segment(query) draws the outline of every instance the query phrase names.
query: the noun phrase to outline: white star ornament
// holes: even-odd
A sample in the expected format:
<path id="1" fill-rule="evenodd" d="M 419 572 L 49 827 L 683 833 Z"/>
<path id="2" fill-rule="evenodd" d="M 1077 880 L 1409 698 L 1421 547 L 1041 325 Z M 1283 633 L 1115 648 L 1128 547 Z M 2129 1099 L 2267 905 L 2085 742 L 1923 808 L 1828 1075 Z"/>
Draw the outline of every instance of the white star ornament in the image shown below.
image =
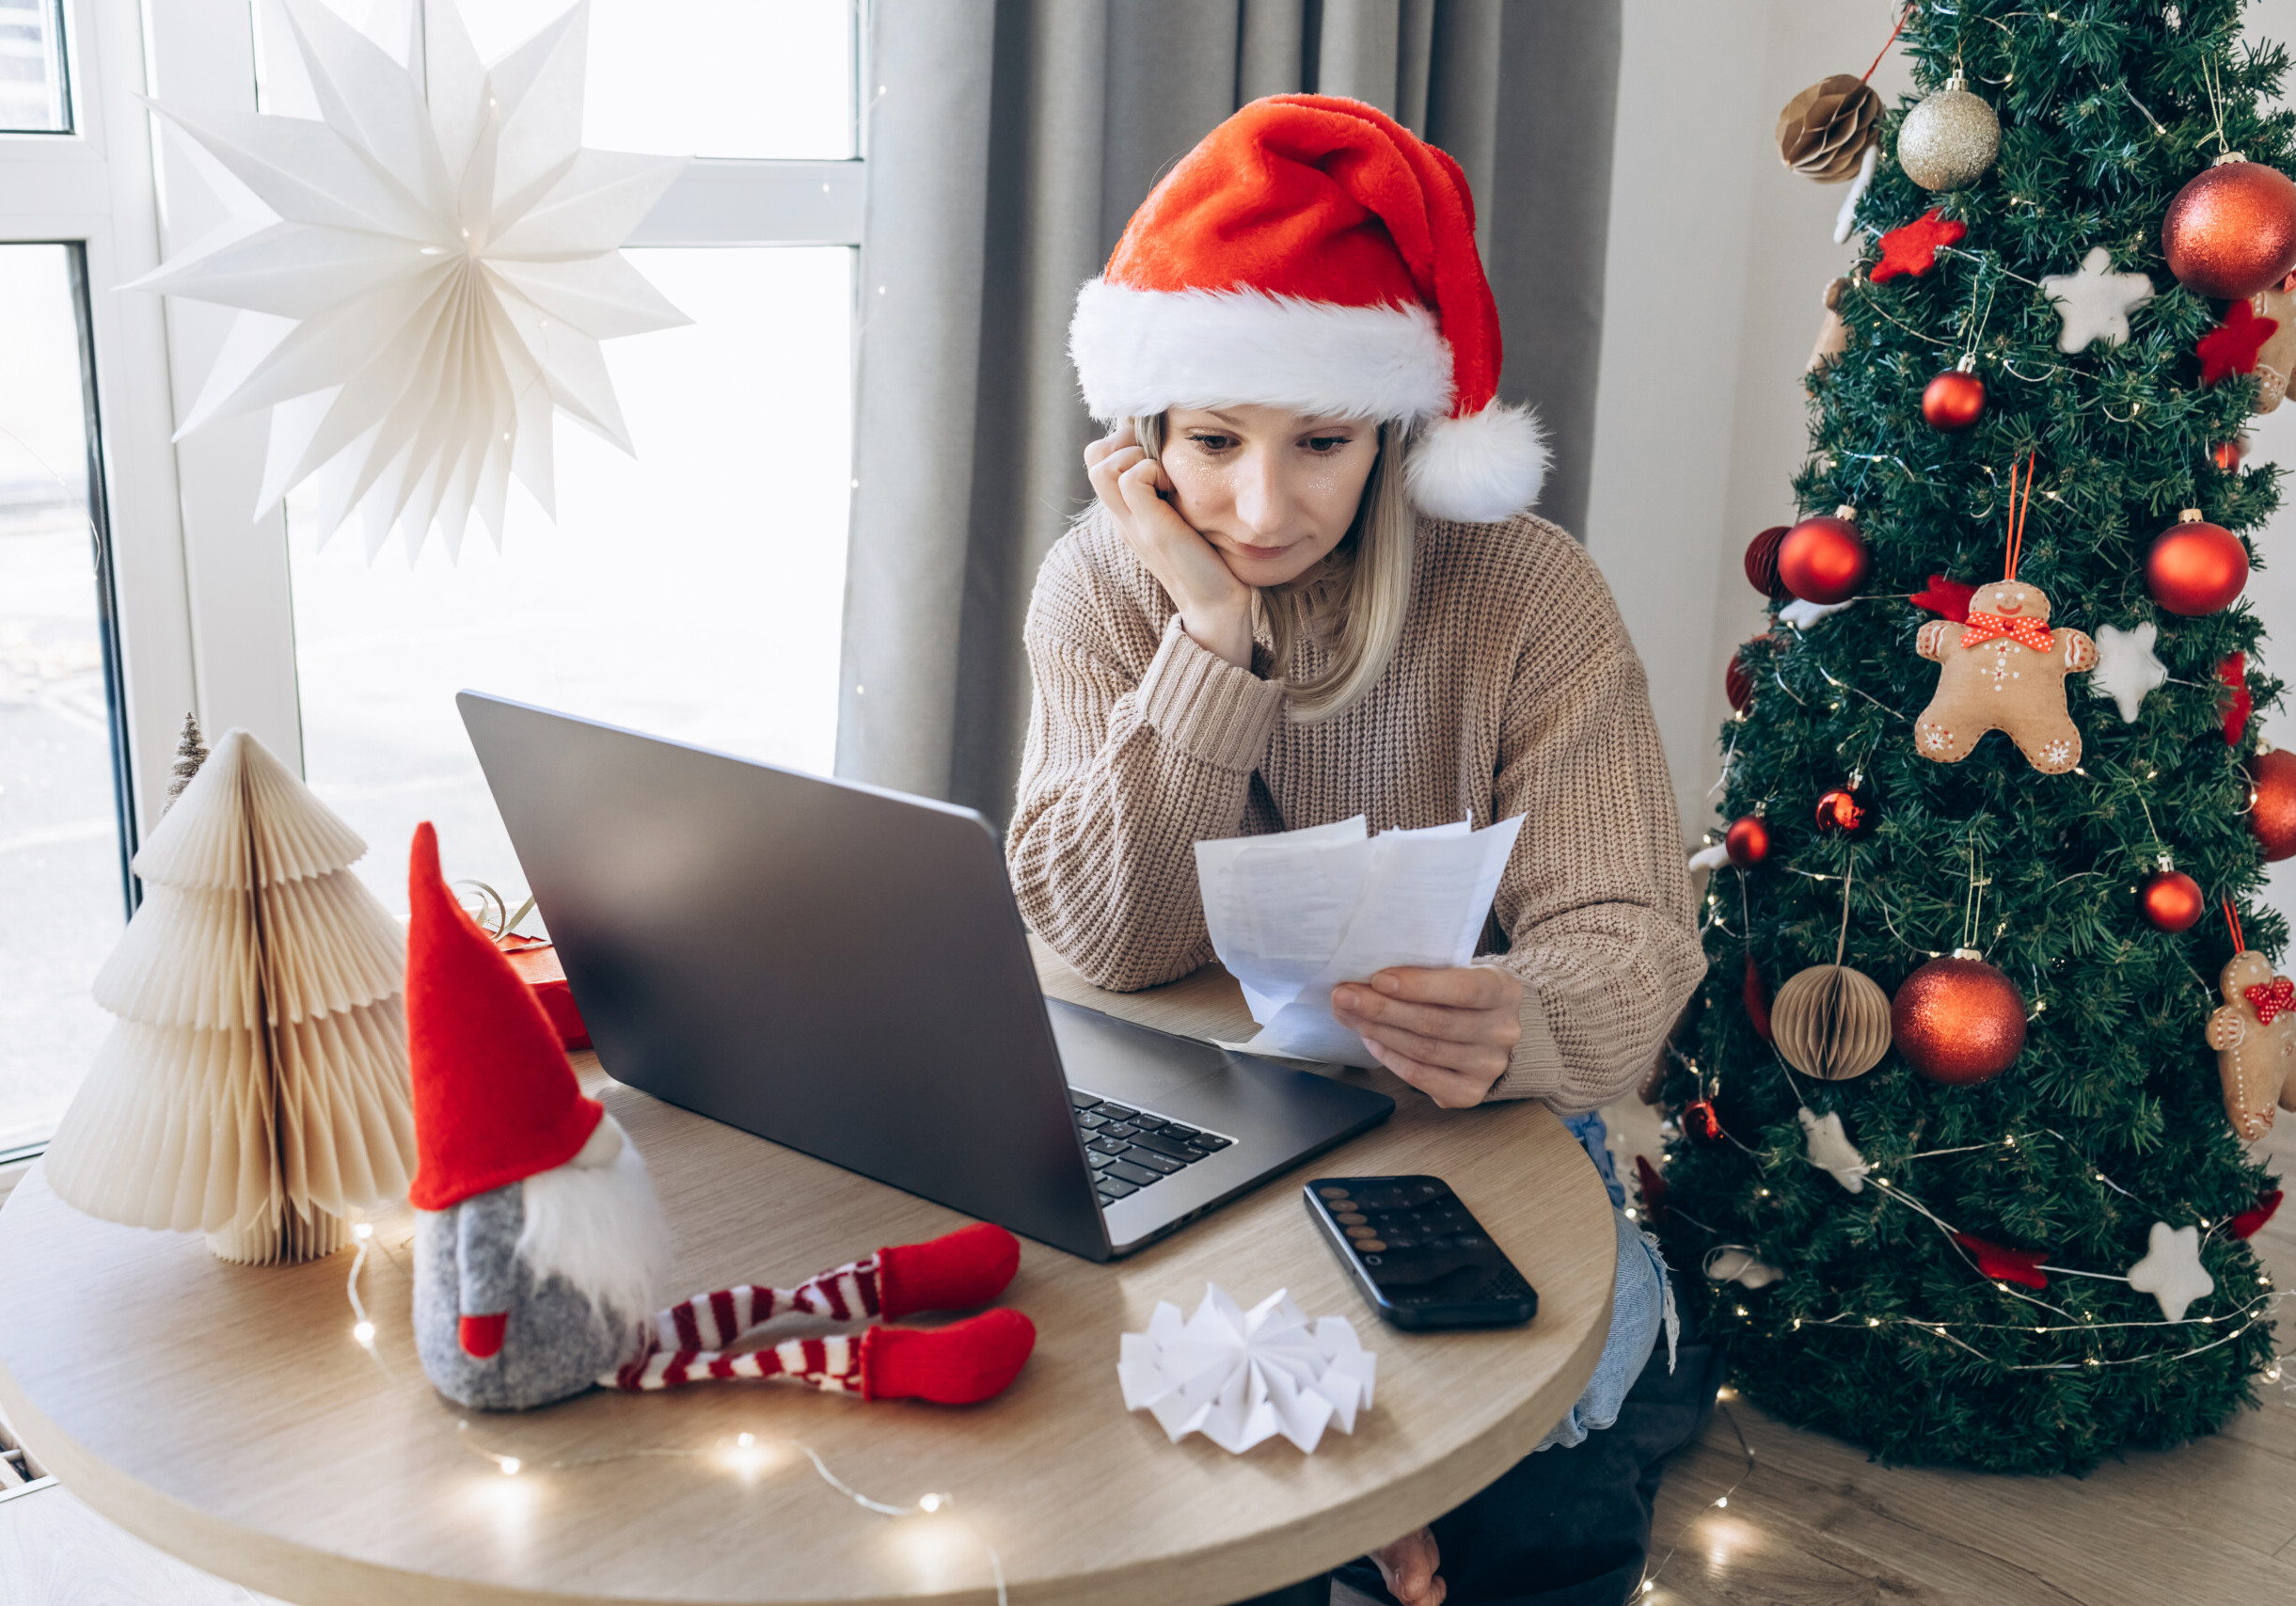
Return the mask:
<path id="1" fill-rule="evenodd" d="M 2111 252 L 2100 245 L 2089 250 L 2077 273 L 2043 277 L 2039 286 L 2061 313 L 2064 326 L 2057 343 L 2060 352 L 2079 355 L 2099 337 L 2114 347 L 2130 339 L 2130 311 L 2151 298 L 2155 290 L 2148 277 L 2141 273 L 2111 273 Z"/>
<path id="2" fill-rule="evenodd" d="M 499 544 L 508 483 L 514 473 L 554 518 L 551 415 L 560 408 L 625 451 L 632 450 L 598 342 L 689 323 L 618 251 L 689 159 L 582 150 L 579 143 L 589 5 L 580 2 L 493 66 L 483 66 L 451 3 L 427 9 L 428 98 L 405 67 L 317 0 L 284 0 L 291 30 L 314 90 L 322 119 L 153 105 L 243 184 L 261 207 L 130 286 L 242 309 L 180 437 L 213 420 L 271 407 L 271 431 L 257 516 L 315 473 L 323 483 L 322 540 L 357 510 L 371 557 L 398 527 L 413 558 L 435 522 L 453 556 L 474 510 Z"/>
<path id="3" fill-rule="evenodd" d="M 2089 677 L 2092 695 L 2114 698 L 2123 723 L 2132 723 L 2139 717 L 2144 697 L 2167 680 L 2167 668 L 2152 650 L 2158 637 L 2157 626 L 2146 621 L 2127 631 L 2111 625 L 2098 626 L 2094 636 L 2098 660 Z"/>
<path id="4" fill-rule="evenodd" d="M 2194 1225 L 2172 1230 L 2165 1222 L 2154 1222 L 2149 1231 L 2147 1254 L 2130 1268 L 2128 1276 L 2132 1290 L 2154 1295 L 2167 1322 L 2181 1322 L 2190 1304 L 2213 1293 L 2214 1280 L 2199 1261 L 2199 1230 Z"/>
<path id="5" fill-rule="evenodd" d="M 1839 1112 L 1829 1112 L 1821 1118 L 1805 1106 L 1797 1109 L 1797 1119 L 1804 1129 L 1810 1163 L 1829 1173 L 1845 1190 L 1853 1194 L 1861 1193 L 1869 1166 L 1845 1136 Z"/>

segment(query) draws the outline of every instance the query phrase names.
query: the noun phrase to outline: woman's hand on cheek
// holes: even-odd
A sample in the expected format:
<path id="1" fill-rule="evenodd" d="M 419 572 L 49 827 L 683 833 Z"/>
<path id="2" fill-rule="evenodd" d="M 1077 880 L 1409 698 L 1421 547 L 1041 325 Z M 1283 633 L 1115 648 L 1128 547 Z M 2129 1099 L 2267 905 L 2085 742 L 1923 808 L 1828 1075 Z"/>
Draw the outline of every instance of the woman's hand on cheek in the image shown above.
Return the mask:
<path id="1" fill-rule="evenodd" d="M 1085 463 L 1098 498 L 1108 510 L 1130 547 L 1161 583 L 1180 614 L 1183 628 L 1198 644 L 1239 667 L 1250 667 L 1252 591 L 1239 580 L 1211 544 L 1158 494 L 1172 487 L 1161 466 L 1146 455 L 1128 422 L 1085 448 Z"/>
<path id="2" fill-rule="evenodd" d="M 1506 1070 L 1521 1034 L 1522 981 L 1502 968 L 1481 965 L 1451 968 L 1396 967 L 1378 972 L 1365 983 L 1346 983 L 1333 989 L 1332 1005 L 1336 1020 L 1360 1036 L 1378 1061 L 1445 1108 L 1479 1105 Z"/>

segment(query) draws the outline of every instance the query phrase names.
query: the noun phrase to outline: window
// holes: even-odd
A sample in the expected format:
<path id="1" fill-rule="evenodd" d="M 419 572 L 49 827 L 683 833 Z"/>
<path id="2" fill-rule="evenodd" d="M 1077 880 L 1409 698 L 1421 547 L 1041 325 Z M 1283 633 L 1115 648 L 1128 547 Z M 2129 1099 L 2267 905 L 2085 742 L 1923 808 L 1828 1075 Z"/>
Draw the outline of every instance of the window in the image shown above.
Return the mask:
<path id="1" fill-rule="evenodd" d="M 115 779 L 115 728 L 108 577 L 103 571 L 89 477 L 88 386 L 83 359 L 84 277 L 77 245 L 8 243 L 0 248 L 0 1153 L 37 1138 L 52 1126 L 107 1026 L 87 986 L 124 924 L 123 866 Z"/>
<path id="2" fill-rule="evenodd" d="M 0 425 L 78 474 L 38 474 L 0 440 L 0 1153 L 45 1137 L 108 1023 L 86 994 L 134 897 L 121 867 L 160 815 L 184 712 L 197 710 L 211 739 L 244 725 L 294 767 L 369 839 L 362 871 L 393 907 L 403 906 L 404 850 L 416 819 L 437 819 L 452 873 L 521 887 L 451 701 L 467 684 L 777 761 L 825 770 L 831 762 L 847 492 L 853 263 L 863 199 L 858 0 L 592 0 L 584 139 L 599 148 L 701 153 L 632 239 L 633 261 L 696 325 L 606 343 L 606 358 L 639 453 L 635 462 L 562 417 L 556 425 L 558 522 L 515 494 L 500 552 L 475 530 L 453 565 L 434 538 L 412 565 L 396 540 L 369 565 L 356 529 L 323 548 L 307 502 L 253 517 L 267 431 L 261 416 L 224 421 L 173 442 L 175 420 L 200 392 L 232 313 L 119 288 L 202 239 L 226 216 L 215 169 L 153 124 L 135 97 L 228 112 L 298 109 L 282 0 L 0 0 Z M 480 55 L 494 59 L 572 0 L 463 0 Z M 325 0 L 402 59 L 422 45 L 425 0 Z"/>

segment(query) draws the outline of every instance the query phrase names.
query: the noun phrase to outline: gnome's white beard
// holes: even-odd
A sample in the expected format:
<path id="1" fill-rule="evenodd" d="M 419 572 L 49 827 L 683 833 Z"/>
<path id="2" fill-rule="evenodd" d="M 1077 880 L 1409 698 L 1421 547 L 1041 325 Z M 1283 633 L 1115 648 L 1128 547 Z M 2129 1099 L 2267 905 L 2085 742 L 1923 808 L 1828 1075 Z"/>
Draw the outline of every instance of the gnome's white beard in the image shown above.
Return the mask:
<path id="1" fill-rule="evenodd" d="M 560 1167 L 525 1179 L 524 1225 L 516 1248 L 538 1281 L 555 1274 L 593 1302 L 633 1323 L 650 1316 L 663 1304 L 662 1289 L 673 1253 L 672 1234 L 637 1147 L 624 1138 L 610 1163 L 583 1165 L 591 1151 Z"/>

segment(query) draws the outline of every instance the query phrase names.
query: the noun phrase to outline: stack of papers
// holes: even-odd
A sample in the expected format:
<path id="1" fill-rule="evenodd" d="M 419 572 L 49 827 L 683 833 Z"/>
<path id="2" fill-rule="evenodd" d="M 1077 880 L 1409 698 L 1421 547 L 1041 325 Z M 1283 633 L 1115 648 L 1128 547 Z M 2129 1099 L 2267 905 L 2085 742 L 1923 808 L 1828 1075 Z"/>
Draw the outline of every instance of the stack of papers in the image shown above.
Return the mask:
<path id="1" fill-rule="evenodd" d="M 1280 834 L 1198 842 L 1196 847 L 1203 905 L 1216 954 L 1240 983 L 1259 1031 L 1245 1050 L 1370 1068 L 1377 1063 L 1357 1035 L 1339 1025 L 1329 1009 L 1332 988 L 1391 966 L 1458 967 L 1470 962 L 1523 819 L 1520 816 L 1478 831 L 1468 821 L 1420 830 L 1393 830 L 1370 837 L 1363 816 L 1331 825 Z"/>

